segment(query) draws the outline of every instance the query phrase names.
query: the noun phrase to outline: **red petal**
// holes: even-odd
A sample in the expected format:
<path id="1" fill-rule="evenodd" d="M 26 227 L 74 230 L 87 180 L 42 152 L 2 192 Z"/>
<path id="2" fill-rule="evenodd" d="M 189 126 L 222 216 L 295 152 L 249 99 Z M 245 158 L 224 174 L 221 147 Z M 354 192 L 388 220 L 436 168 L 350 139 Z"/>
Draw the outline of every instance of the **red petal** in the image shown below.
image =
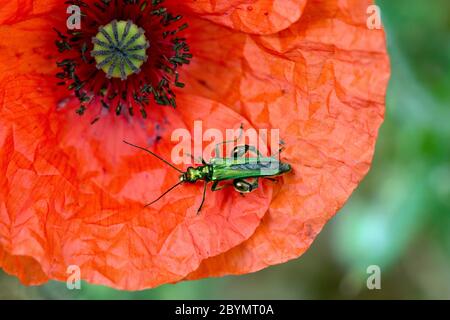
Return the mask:
<path id="1" fill-rule="evenodd" d="M 82 278 L 90 282 L 125 289 L 142 289 L 180 280 L 198 267 L 202 260 L 228 250 L 250 237 L 268 208 L 271 197 L 270 185 L 247 197 L 244 205 L 232 189 L 209 194 L 201 215 L 197 216 L 196 211 L 201 200 L 202 184 L 184 185 L 148 210 L 142 207 L 178 180 L 176 173 L 145 153 L 131 148 L 123 143 L 124 139 L 145 147 L 149 142 L 145 137 L 154 133 L 153 123 L 136 117 L 130 122 L 121 117 L 108 116 L 91 126 L 89 120 L 96 115 L 91 113 L 81 118 L 63 100 L 59 104 L 60 109 L 55 113 L 59 94 L 45 77 L 17 76 L 0 83 L 2 95 L 0 102 L 0 125 L 2 129 L 1 203 L 2 213 L 0 232 L 0 245 L 7 255 L 26 256 L 38 262 L 47 278 L 65 280 L 67 266 L 75 265 L 81 266 Z M 170 135 L 173 128 L 184 128 L 195 119 L 204 119 L 204 127 L 227 128 L 231 125 L 238 127 L 243 121 L 239 115 L 217 103 L 195 97 L 183 96 L 179 99 L 180 113 L 166 107 L 161 115 L 165 120 L 163 138 L 156 152 L 169 159 L 172 146 Z M 26 282 L 28 274 L 21 268 L 11 270 Z"/>
<path id="2" fill-rule="evenodd" d="M 4 2 L 0 8 L 0 25 L 10 25 L 18 22 L 37 17 L 40 15 L 51 12 L 58 6 L 60 7 L 61 2 L 57 0 L 38 1 L 32 0 L 9 0 Z"/>
<path id="3" fill-rule="evenodd" d="M 299 19 L 307 0 L 220 0 L 216 1 L 206 0 L 186 0 L 183 4 L 196 14 L 211 21 L 231 28 L 240 31 L 253 34 L 272 34 L 287 28 Z"/>
<path id="4" fill-rule="evenodd" d="M 244 56 L 232 55 L 235 51 L 222 42 L 222 54 L 202 52 L 203 61 L 197 61 L 207 69 L 212 67 L 217 74 L 223 74 L 221 68 L 229 70 L 221 86 L 226 88 L 235 87 L 234 95 L 228 95 L 218 88 L 218 83 L 213 81 L 208 82 L 209 90 L 200 86 L 194 88 L 204 95 L 225 103 L 246 116 L 255 127 L 268 125 L 280 129 L 288 147 L 281 157 L 294 166 L 294 174 L 285 176 L 285 182 L 272 203 L 269 212 L 250 240 L 222 255 L 207 260 L 189 279 L 230 274 L 241 274 L 256 271 L 268 266 L 296 258 L 305 252 L 324 225 L 342 206 L 370 168 L 378 131 L 384 117 L 384 98 L 390 73 L 383 31 L 368 30 L 365 25 L 365 10 L 370 2 L 359 1 L 357 6 L 352 6 L 352 1 L 309 1 L 301 20 L 280 34 L 266 37 L 253 37 L 241 42 Z M 237 66 L 245 61 L 243 69 Z M 218 62 L 226 61 L 227 67 Z"/>

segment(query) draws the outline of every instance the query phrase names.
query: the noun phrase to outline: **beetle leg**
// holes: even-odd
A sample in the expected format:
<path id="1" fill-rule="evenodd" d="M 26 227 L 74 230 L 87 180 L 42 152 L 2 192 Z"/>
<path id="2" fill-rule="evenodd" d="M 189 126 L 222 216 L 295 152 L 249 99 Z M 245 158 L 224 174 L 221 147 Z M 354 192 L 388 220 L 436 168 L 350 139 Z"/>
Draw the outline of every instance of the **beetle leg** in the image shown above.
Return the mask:
<path id="1" fill-rule="evenodd" d="M 253 182 L 251 183 L 252 189 L 253 192 L 255 190 L 258 189 L 259 185 L 259 178 L 255 178 Z"/>
<path id="2" fill-rule="evenodd" d="M 284 146 L 286 145 L 284 141 L 280 141 L 280 147 L 277 153 L 271 156 L 272 158 L 279 157 L 281 153 L 285 150 L 286 147 Z"/>
<path id="3" fill-rule="evenodd" d="M 209 182 L 205 181 L 203 193 L 202 201 L 200 205 L 200 206 L 197 211 L 197 214 L 198 216 L 202 208 L 206 198 L 207 185 L 208 183 Z"/>
<path id="4" fill-rule="evenodd" d="M 225 145 L 229 143 L 234 143 L 236 144 L 242 137 L 244 132 L 243 128 L 243 124 L 242 123 L 239 130 L 240 130 L 239 136 L 233 140 L 225 141 L 224 141 L 220 143 L 216 144 L 215 149 L 215 157 L 220 158 L 220 151 L 219 146 Z"/>
<path id="5" fill-rule="evenodd" d="M 236 146 L 233 150 L 231 154 L 231 157 L 235 159 L 243 157 L 247 152 L 254 152 L 258 157 L 262 157 L 262 155 L 258 149 L 256 147 L 248 145 L 242 145 L 240 146 Z"/>
<path id="6" fill-rule="evenodd" d="M 192 164 L 196 165 L 197 164 L 201 164 L 205 165 L 207 164 L 205 160 L 202 158 L 196 158 L 190 153 L 186 153 L 186 155 L 190 157 L 192 161 Z"/>
<path id="7" fill-rule="evenodd" d="M 223 189 L 232 185 L 233 184 L 227 184 L 220 186 L 218 186 L 219 182 L 220 181 L 215 181 L 212 186 L 211 190 L 214 192 L 219 191 Z"/>
<path id="8" fill-rule="evenodd" d="M 248 193 L 252 192 L 258 188 L 259 186 L 259 179 L 257 178 L 253 180 L 255 181 L 249 182 L 248 181 L 241 179 L 237 179 L 233 181 L 233 184 L 236 191 L 242 193 Z"/>

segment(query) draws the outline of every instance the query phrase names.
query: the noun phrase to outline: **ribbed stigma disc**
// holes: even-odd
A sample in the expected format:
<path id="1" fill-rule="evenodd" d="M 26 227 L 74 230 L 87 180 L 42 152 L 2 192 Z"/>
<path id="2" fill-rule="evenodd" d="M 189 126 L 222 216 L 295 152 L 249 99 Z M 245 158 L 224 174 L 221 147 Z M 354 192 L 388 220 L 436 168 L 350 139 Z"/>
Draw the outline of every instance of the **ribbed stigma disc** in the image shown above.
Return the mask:
<path id="1" fill-rule="evenodd" d="M 98 34 L 92 39 L 94 46 L 93 50 L 91 54 L 95 59 L 97 64 L 97 68 L 103 70 L 106 74 L 108 78 L 119 78 L 124 81 L 131 75 L 140 72 L 142 65 L 147 59 L 146 51 L 150 46 L 144 34 L 144 30 L 135 25 L 132 21 L 117 21 L 115 20 L 105 26 L 99 28 Z"/>

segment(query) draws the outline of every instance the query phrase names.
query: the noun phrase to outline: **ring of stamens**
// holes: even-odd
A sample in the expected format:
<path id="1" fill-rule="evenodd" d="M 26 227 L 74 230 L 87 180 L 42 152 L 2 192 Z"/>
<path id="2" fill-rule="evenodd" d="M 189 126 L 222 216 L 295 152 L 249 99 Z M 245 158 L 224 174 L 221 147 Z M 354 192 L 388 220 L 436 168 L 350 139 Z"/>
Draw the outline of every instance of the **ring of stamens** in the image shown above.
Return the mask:
<path id="1" fill-rule="evenodd" d="M 137 26 L 132 21 L 118 21 L 114 20 L 105 26 L 100 27 L 97 35 L 92 40 L 94 46 L 91 55 L 96 59 L 97 68 L 103 70 L 108 78 L 119 78 L 125 81 L 129 76 L 140 72 L 142 66 L 147 59 L 146 50 L 151 46 L 144 35 L 145 31 Z"/>
<path id="2" fill-rule="evenodd" d="M 76 112 L 82 116 L 90 106 L 100 106 L 109 110 L 115 110 L 118 116 L 126 111 L 132 117 L 138 109 L 144 119 L 148 117 L 148 107 L 153 103 L 162 106 L 177 106 L 175 88 L 182 88 L 186 85 L 181 81 L 179 69 L 190 63 L 193 57 L 185 34 L 188 24 L 181 15 L 174 14 L 164 4 L 164 0 L 141 1 L 119 0 L 67 0 L 68 4 L 81 6 L 83 29 L 69 30 L 65 33 L 53 28 L 57 35 L 55 43 L 62 59 L 56 61 L 59 71 L 56 75 L 59 86 L 63 86 L 73 93 L 80 103 Z M 101 117 L 97 116 L 91 123 L 96 123 Z"/>

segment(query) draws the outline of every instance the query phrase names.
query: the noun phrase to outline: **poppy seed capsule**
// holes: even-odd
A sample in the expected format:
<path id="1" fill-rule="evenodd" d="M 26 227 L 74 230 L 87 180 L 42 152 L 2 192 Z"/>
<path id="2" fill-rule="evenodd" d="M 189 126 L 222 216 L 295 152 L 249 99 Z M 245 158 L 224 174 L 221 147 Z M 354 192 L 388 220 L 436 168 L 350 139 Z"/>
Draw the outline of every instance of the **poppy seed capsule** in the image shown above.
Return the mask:
<path id="1" fill-rule="evenodd" d="M 106 74 L 107 78 L 119 78 L 125 81 L 130 75 L 139 73 L 143 64 L 147 59 L 146 50 L 151 46 L 144 35 L 145 31 L 137 26 L 131 21 L 120 21 L 114 20 L 105 26 L 100 27 L 98 34 L 91 39 L 94 45 L 91 55 L 96 59 L 97 68 L 103 70 Z"/>

